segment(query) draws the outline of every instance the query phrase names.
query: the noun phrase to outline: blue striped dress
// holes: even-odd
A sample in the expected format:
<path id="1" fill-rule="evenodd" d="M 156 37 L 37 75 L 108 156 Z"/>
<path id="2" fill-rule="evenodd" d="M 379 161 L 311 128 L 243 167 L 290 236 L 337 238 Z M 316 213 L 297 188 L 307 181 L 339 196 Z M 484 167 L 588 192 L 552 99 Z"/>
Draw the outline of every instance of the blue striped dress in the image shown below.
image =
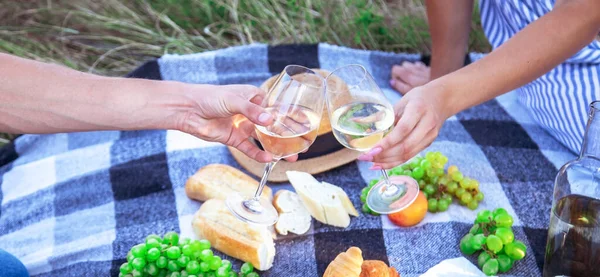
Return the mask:
<path id="1" fill-rule="evenodd" d="M 600 100 L 600 41 L 596 40 L 582 49 L 563 63 L 536 80 L 518 89 L 519 100 L 530 112 L 534 120 L 573 152 L 579 153 L 587 120 L 587 115 L 590 103 L 595 100 Z M 555 0 L 480 0 L 480 13 L 484 31 L 493 48 L 497 48 L 522 29 L 545 14 L 551 11 L 554 5 Z"/>

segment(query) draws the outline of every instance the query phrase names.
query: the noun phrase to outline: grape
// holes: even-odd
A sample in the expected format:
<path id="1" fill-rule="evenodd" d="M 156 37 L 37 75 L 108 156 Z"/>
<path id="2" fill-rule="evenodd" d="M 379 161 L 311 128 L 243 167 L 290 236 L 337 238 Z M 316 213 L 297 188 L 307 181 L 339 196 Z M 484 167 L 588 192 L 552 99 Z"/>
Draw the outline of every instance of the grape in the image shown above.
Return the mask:
<path id="1" fill-rule="evenodd" d="M 492 213 L 488 210 L 481 210 L 477 215 L 476 222 L 479 223 L 488 223 L 491 221 Z"/>
<path id="2" fill-rule="evenodd" d="M 506 245 L 504 250 L 507 256 L 514 260 L 519 260 L 524 258 L 526 254 L 526 246 L 520 241 L 516 240 Z"/>
<path id="3" fill-rule="evenodd" d="M 182 247 L 182 246 L 190 243 L 191 241 L 191 239 L 189 238 L 184 238 L 184 239 L 179 241 L 179 246 Z"/>
<path id="4" fill-rule="evenodd" d="M 410 170 L 404 170 L 401 175 L 410 176 L 412 175 L 412 171 Z"/>
<path id="5" fill-rule="evenodd" d="M 459 182 L 462 180 L 463 180 L 463 175 L 462 173 L 457 171 L 452 174 L 451 175 L 451 176 L 454 181 Z"/>
<path id="6" fill-rule="evenodd" d="M 368 194 L 370 190 L 370 188 L 368 187 L 366 187 L 362 189 L 361 192 L 361 196 L 364 195 L 366 197 Z"/>
<path id="7" fill-rule="evenodd" d="M 444 175 L 439 178 L 438 183 L 443 185 L 446 186 L 450 183 L 450 178 L 446 175 Z"/>
<path id="8" fill-rule="evenodd" d="M 504 227 L 500 227 L 496 229 L 495 234 L 497 236 L 502 240 L 503 244 L 507 244 L 513 242 L 514 240 L 514 235 L 513 231 L 509 228 Z"/>
<path id="9" fill-rule="evenodd" d="M 479 254 L 478 259 L 478 264 L 481 269 L 484 265 L 491 257 L 486 251 L 483 251 Z"/>
<path id="10" fill-rule="evenodd" d="M 425 192 L 429 195 L 433 195 L 434 194 L 436 190 L 434 186 L 430 184 L 429 184 L 425 186 L 424 191 Z"/>
<path id="11" fill-rule="evenodd" d="M 444 172 L 443 168 L 435 168 L 434 171 L 435 176 L 434 174 L 434 176 L 439 177 L 437 178 L 444 176 Z"/>
<path id="12" fill-rule="evenodd" d="M 157 267 L 163 269 L 161 268 L 165 268 L 167 267 L 168 259 L 166 257 L 162 256 L 160 256 L 156 261 L 156 263 Z"/>
<path id="13" fill-rule="evenodd" d="M 188 256 L 182 255 L 176 261 L 179 266 L 183 268 L 185 268 L 190 261 L 190 258 Z"/>
<path id="14" fill-rule="evenodd" d="M 420 167 L 426 170 L 427 169 L 431 167 L 431 163 L 430 161 L 426 159 L 422 159 L 420 163 Z"/>
<path id="15" fill-rule="evenodd" d="M 507 255 L 501 254 L 503 255 L 498 255 L 497 259 L 499 264 L 499 271 L 503 273 L 507 272 L 508 271 L 512 268 L 513 264 L 513 260 L 509 257 Z"/>
<path id="16" fill-rule="evenodd" d="M 475 195 L 474 199 L 475 197 L 475 200 L 481 202 L 484 198 L 484 194 L 480 191 Z"/>
<path id="17" fill-rule="evenodd" d="M 145 267 L 144 271 L 150 275 L 153 276 L 157 276 L 159 272 L 159 268 L 153 263 L 148 263 Z"/>
<path id="18" fill-rule="evenodd" d="M 222 262 L 221 258 L 218 256 L 213 256 L 211 260 L 209 262 L 210 268 L 211 270 L 215 270 L 219 268 L 221 266 Z"/>
<path id="19" fill-rule="evenodd" d="M 174 260 L 180 257 L 181 253 L 181 251 L 179 247 L 177 246 L 172 246 L 167 249 L 166 255 L 169 259 Z"/>
<path id="20" fill-rule="evenodd" d="M 229 272 L 229 273 L 228 277 L 239 277 L 237 273 L 233 272 Z"/>
<path id="21" fill-rule="evenodd" d="M 171 272 L 169 276 L 172 277 L 181 277 L 181 274 L 178 272 Z"/>
<path id="22" fill-rule="evenodd" d="M 476 234 L 478 235 L 474 235 L 471 239 L 471 243 L 472 247 L 476 250 L 480 250 L 484 244 L 486 244 L 487 239 L 486 238 L 483 234 Z"/>
<path id="23" fill-rule="evenodd" d="M 451 195 L 443 193 L 445 194 L 442 195 L 442 199 L 443 199 L 449 203 L 447 204 L 451 204 L 453 199 Z"/>
<path id="24" fill-rule="evenodd" d="M 365 202 L 362 206 L 362 209 L 363 213 L 371 213 L 371 210 Z"/>
<path id="25" fill-rule="evenodd" d="M 423 193 L 427 200 L 428 199 L 430 198 L 430 195 L 423 191 Z"/>
<path id="26" fill-rule="evenodd" d="M 452 175 L 454 172 L 458 172 L 459 171 L 457 166 L 456 165 L 452 165 L 448 167 L 447 171 L 448 175 Z"/>
<path id="27" fill-rule="evenodd" d="M 208 249 L 206 249 L 201 252 L 200 259 L 201 261 L 205 261 L 207 262 L 212 258 L 213 254 L 212 250 Z"/>
<path id="28" fill-rule="evenodd" d="M 483 273 L 487 275 L 488 276 L 496 275 L 497 274 L 499 265 L 497 260 L 495 259 L 489 259 L 484 265 L 482 269 Z"/>
<path id="29" fill-rule="evenodd" d="M 472 195 L 469 193 L 463 193 L 460 198 L 462 203 L 466 204 L 470 202 L 471 202 L 472 198 Z"/>
<path id="30" fill-rule="evenodd" d="M 202 272 L 206 272 L 210 271 L 210 266 L 208 262 L 206 262 L 202 261 L 201 263 L 200 261 L 200 271 Z"/>
<path id="31" fill-rule="evenodd" d="M 435 154 L 432 152 L 427 152 L 425 156 L 426 160 L 429 160 L 427 161 L 431 162 L 435 161 Z"/>
<path id="32" fill-rule="evenodd" d="M 373 180 L 371 180 L 369 184 L 369 189 L 379 182 L 379 180 L 375 179 Z"/>
<path id="33" fill-rule="evenodd" d="M 146 261 L 142 258 L 135 258 L 132 262 L 132 266 L 133 268 L 141 271 L 145 267 L 146 263 Z"/>
<path id="34" fill-rule="evenodd" d="M 158 275 L 156 276 L 161 277 L 167 277 L 168 273 L 169 272 L 165 269 L 160 269 Z"/>
<path id="35" fill-rule="evenodd" d="M 456 191 L 455 194 L 458 198 L 462 197 L 462 194 L 463 196 L 466 192 L 467 191 L 463 188 L 459 187 Z"/>
<path id="36" fill-rule="evenodd" d="M 191 257 L 193 254 L 191 243 L 189 244 L 183 245 L 181 249 L 181 253 L 186 256 Z"/>
<path id="37" fill-rule="evenodd" d="M 421 167 L 415 167 L 412 172 L 412 178 L 416 179 L 417 180 L 421 180 L 423 177 L 425 173 L 425 170 Z"/>
<path id="38" fill-rule="evenodd" d="M 498 208 L 493 211 L 493 215 L 494 217 L 501 214 L 505 214 L 508 215 L 508 213 L 505 209 L 501 208 Z"/>
<path id="39" fill-rule="evenodd" d="M 426 176 L 430 178 L 432 178 L 436 176 L 437 176 L 437 170 L 436 172 L 435 168 L 431 167 L 426 170 Z"/>
<path id="40" fill-rule="evenodd" d="M 447 211 L 451 202 L 446 200 L 447 199 L 441 199 L 437 201 L 439 202 L 438 203 L 437 207 L 438 211 L 442 212 Z"/>
<path id="41" fill-rule="evenodd" d="M 143 270 L 134 269 L 134 271 L 133 269 L 131 273 L 130 273 L 132 277 L 143 277 L 144 275 L 142 271 Z"/>
<path id="42" fill-rule="evenodd" d="M 513 219 L 510 215 L 506 214 L 499 214 L 494 217 L 494 221 L 496 222 L 496 226 L 499 227 L 511 227 L 513 224 Z"/>
<path id="43" fill-rule="evenodd" d="M 433 176 L 435 177 L 431 177 L 429 181 L 431 184 L 436 185 L 438 182 L 439 177 L 437 176 Z"/>
<path id="44" fill-rule="evenodd" d="M 221 267 L 223 267 L 227 269 L 228 271 L 231 270 L 232 266 L 232 263 L 228 260 L 222 260 L 222 264 Z"/>
<path id="45" fill-rule="evenodd" d="M 477 251 L 473 248 L 472 243 L 472 238 L 475 237 L 471 234 L 466 234 L 461 240 L 459 246 L 462 253 L 466 255 L 471 255 L 475 253 Z"/>
<path id="46" fill-rule="evenodd" d="M 169 260 L 167 265 L 167 269 L 172 272 L 177 271 L 181 270 L 180 269 L 180 268 L 177 263 L 177 262 L 173 260 Z"/>
<path id="47" fill-rule="evenodd" d="M 416 157 L 412 159 L 411 160 L 409 164 L 409 166 L 412 170 L 413 169 L 419 166 L 421 161 L 422 160 L 418 157 Z"/>
<path id="48" fill-rule="evenodd" d="M 432 198 L 428 200 L 428 210 L 433 213 L 437 211 L 438 209 L 438 203 L 437 199 L 433 198 Z"/>
<path id="49" fill-rule="evenodd" d="M 419 189 L 422 190 L 423 190 L 426 185 L 426 182 L 423 180 L 419 180 Z"/>
<path id="50" fill-rule="evenodd" d="M 468 178 L 463 178 L 463 179 L 459 181 L 460 188 L 461 187 L 465 189 L 471 188 L 470 187 L 470 179 Z"/>
<path id="51" fill-rule="evenodd" d="M 156 248 L 160 247 L 160 242 L 155 238 L 149 238 L 151 239 L 147 239 L 146 242 L 145 247 L 146 245 L 146 249 Z"/>
<path id="52" fill-rule="evenodd" d="M 478 202 L 475 200 L 473 200 L 467 204 L 467 207 L 471 210 L 476 210 L 478 207 Z"/>
<path id="53" fill-rule="evenodd" d="M 477 180 L 471 179 L 470 180 L 470 188 L 473 189 L 478 190 L 479 188 L 479 182 Z"/>
<path id="54" fill-rule="evenodd" d="M 227 277 L 228 275 L 228 271 L 224 268 L 221 267 L 217 269 L 216 274 L 217 277 Z"/>
<path id="55" fill-rule="evenodd" d="M 137 258 L 144 258 L 146 254 L 146 248 L 145 244 L 139 244 L 135 246 L 131 249 L 131 251 L 132 255 Z"/>
<path id="56" fill-rule="evenodd" d="M 193 260 L 186 264 L 185 268 L 188 273 L 191 274 L 197 274 L 199 271 L 200 273 L 200 263 L 198 263 L 198 261 Z"/>
<path id="57" fill-rule="evenodd" d="M 450 193 L 454 193 L 456 192 L 458 188 L 458 184 L 455 182 L 449 182 L 446 187 L 447 191 Z"/>
<path id="58" fill-rule="evenodd" d="M 502 241 L 498 236 L 494 235 L 490 235 L 487 237 L 486 244 L 487 248 L 494 253 L 496 253 L 500 251 L 502 249 L 503 245 Z"/>
<path id="59" fill-rule="evenodd" d="M 215 272 L 209 272 L 205 274 L 205 277 L 216 277 L 216 276 Z"/>
<path id="60" fill-rule="evenodd" d="M 123 263 L 120 267 L 120 272 L 124 274 L 128 274 L 129 273 L 133 270 L 132 266 L 128 263 Z"/>
<path id="61" fill-rule="evenodd" d="M 126 258 L 127 260 L 127 262 L 131 262 L 135 257 L 135 255 L 134 257 L 131 251 L 129 251 Z"/>
<path id="62" fill-rule="evenodd" d="M 157 248 L 152 248 L 147 251 L 146 258 L 149 262 L 153 262 L 157 260 L 160 257 L 161 253 Z"/>
<path id="63" fill-rule="evenodd" d="M 240 273 L 243 275 L 246 275 L 252 272 L 253 272 L 254 268 L 252 264 L 247 262 L 243 264 L 240 269 Z"/>
<path id="64" fill-rule="evenodd" d="M 175 232 L 171 231 L 166 233 L 163 238 L 163 243 L 167 244 L 176 245 L 179 243 L 179 235 Z"/>
<path id="65" fill-rule="evenodd" d="M 470 233 L 474 235 L 480 234 L 482 231 L 482 229 L 481 229 L 479 224 L 474 224 L 471 228 L 469 232 Z"/>
<path id="66" fill-rule="evenodd" d="M 259 277 L 258 273 L 254 272 L 252 272 L 248 274 L 244 277 Z"/>

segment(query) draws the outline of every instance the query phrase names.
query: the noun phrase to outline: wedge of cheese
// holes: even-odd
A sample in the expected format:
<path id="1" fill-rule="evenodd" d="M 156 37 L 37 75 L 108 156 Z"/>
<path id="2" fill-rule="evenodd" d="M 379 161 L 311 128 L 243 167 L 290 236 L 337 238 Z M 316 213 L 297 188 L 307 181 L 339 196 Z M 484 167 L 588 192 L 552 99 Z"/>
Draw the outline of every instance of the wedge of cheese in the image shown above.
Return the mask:
<path id="1" fill-rule="evenodd" d="M 297 171 L 287 171 L 286 173 L 289 180 L 304 205 L 309 212 L 317 221 L 330 225 L 338 227 L 348 227 L 350 223 L 350 213 L 358 215 L 347 195 L 342 189 L 331 184 L 318 182 L 312 175 L 308 173 Z"/>

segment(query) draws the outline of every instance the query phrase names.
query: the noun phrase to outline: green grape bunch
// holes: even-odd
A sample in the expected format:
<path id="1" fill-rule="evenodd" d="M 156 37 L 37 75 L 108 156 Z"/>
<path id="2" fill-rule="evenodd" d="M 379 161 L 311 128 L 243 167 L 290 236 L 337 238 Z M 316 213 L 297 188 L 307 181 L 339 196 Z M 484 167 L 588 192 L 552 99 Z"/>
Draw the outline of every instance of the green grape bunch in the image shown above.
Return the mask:
<path id="1" fill-rule="evenodd" d="M 428 211 L 432 213 L 447 211 L 449 207 L 453 202 L 455 198 L 459 204 L 473 210 L 478 208 L 480 202 L 484 200 L 484 195 L 480 190 L 478 181 L 464 176 L 455 165 L 451 165 L 446 170 L 444 169 L 448 162 L 448 158 L 440 152 L 427 152 L 424 157 L 416 156 L 408 162 L 392 169 L 387 173 L 391 176 L 396 176 L 400 175 L 409 176 L 417 180 L 420 189 L 424 194 L 428 200 Z M 378 215 L 370 209 L 366 203 L 366 198 L 369 191 L 380 180 L 376 179 L 370 181 L 369 185 L 362 189 L 360 199 L 363 204 L 362 211 L 367 214 Z"/>
<path id="2" fill-rule="evenodd" d="M 480 251 L 477 258 L 477 264 L 488 277 L 500 273 L 506 273 L 511 269 L 516 261 L 523 259 L 526 255 L 527 248 L 524 243 L 516 239 L 512 229 L 513 223 L 513 218 L 504 208 L 499 208 L 493 211 L 483 210 L 478 213 L 473 225 L 469 232 L 460 240 L 459 247 L 461 251 L 464 255 L 472 255 Z"/>
<path id="3" fill-rule="evenodd" d="M 212 252 L 210 242 L 204 239 L 198 240 L 193 240 L 188 238 L 180 239 L 179 234 L 175 232 L 168 232 L 162 237 L 154 234 L 147 236 L 144 242 L 134 246 L 128 251 L 125 262 L 120 267 L 119 277 L 144 277 L 148 276 L 169 277 L 259 277 L 258 273 L 254 272 L 252 264 L 246 262 L 241 266 L 239 274 L 233 270 L 231 261 L 223 259 Z"/>

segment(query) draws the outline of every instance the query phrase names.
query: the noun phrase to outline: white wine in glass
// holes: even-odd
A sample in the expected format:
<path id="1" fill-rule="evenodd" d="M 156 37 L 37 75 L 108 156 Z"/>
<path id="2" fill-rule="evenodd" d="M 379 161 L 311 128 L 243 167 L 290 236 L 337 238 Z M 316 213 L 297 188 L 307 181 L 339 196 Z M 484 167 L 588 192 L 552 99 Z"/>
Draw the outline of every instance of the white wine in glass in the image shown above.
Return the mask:
<path id="1" fill-rule="evenodd" d="M 326 101 L 334 136 L 344 147 L 362 152 L 367 152 L 383 139 L 394 127 L 395 117 L 393 108 L 373 79 L 362 65 L 349 65 L 334 70 L 326 79 L 327 86 Z M 418 183 L 412 178 L 403 176 L 389 178 L 386 170 L 381 170 L 383 177 L 381 181 L 372 188 L 367 196 L 367 204 L 371 210 L 381 214 L 387 214 L 399 211 L 410 205 L 417 197 L 419 190 Z"/>
<path id="2" fill-rule="evenodd" d="M 273 116 L 274 122 L 269 126 L 255 126 L 256 136 L 265 151 L 273 155 L 273 160 L 267 163 L 257 191 L 251 196 L 234 193 L 226 198 L 226 203 L 231 212 L 240 219 L 246 222 L 263 225 L 274 225 L 278 219 L 278 213 L 271 203 L 261 196 L 269 175 L 276 163 L 280 160 L 302 152 L 308 149 L 316 139 L 322 115 L 325 95 L 325 80 L 317 73 L 305 67 L 296 65 L 287 65 L 268 92 L 261 105 Z"/>

